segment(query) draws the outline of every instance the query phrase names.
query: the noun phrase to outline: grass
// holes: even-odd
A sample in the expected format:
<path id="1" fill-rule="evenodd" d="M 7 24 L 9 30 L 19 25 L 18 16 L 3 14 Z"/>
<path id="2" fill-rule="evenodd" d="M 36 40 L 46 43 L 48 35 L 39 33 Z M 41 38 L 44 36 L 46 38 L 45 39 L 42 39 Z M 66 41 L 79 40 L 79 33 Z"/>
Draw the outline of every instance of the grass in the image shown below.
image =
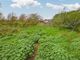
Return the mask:
<path id="1" fill-rule="evenodd" d="M 36 34 L 35 36 L 34 32 L 33 34 L 31 30 L 31 34 L 29 30 L 27 32 L 26 29 L 22 29 L 20 32 L 15 34 L 11 36 L 6 35 L 6 36 L 0 38 L 0 60 L 21 60 L 28 59 L 29 56 L 32 55 L 33 51 L 34 53 L 34 45 L 36 41 L 36 40 L 39 36 Z"/>
<path id="2" fill-rule="evenodd" d="M 80 56 L 79 58 L 80 54 L 80 52 L 79 48 L 80 44 L 80 40 L 79 35 L 75 32 L 67 30 L 61 30 L 57 28 L 51 28 L 47 27 L 46 29 L 45 27 L 45 31 L 44 29 L 45 33 L 46 34 L 42 35 L 42 37 L 39 41 L 40 46 L 39 46 L 37 58 L 36 56 L 35 60 L 80 60 Z"/>
<path id="3" fill-rule="evenodd" d="M 80 40 L 79 33 L 65 29 L 55 28 L 47 26 L 31 26 L 33 27 L 21 28 L 20 29 L 17 33 L 11 33 L 13 32 L 9 33 L 12 35 L 5 35 L 4 33 L 3 37 L 0 37 L 0 60 L 22 60 L 27 59 L 32 55 L 34 51 L 34 47 L 35 43 L 38 43 L 39 44 L 37 54 L 35 57 L 35 60 L 80 60 L 80 47 L 79 49 L 80 45 Z M 11 28 L 12 30 L 12 27 Z"/>

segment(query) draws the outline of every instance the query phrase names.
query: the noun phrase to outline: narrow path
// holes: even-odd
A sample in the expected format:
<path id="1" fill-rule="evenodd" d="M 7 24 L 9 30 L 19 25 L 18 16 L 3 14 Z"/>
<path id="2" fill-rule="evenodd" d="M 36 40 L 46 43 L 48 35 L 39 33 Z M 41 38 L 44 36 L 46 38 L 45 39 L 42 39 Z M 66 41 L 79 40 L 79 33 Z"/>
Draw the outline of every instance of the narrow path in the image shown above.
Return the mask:
<path id="1" fill-rule="evenodd" d="M 36 43 L 34 46 L 34 52 L 30 58 L 27 60 L 35 60 L 35 56 L 36 57 L 39 45 L 39 43 Z"/>

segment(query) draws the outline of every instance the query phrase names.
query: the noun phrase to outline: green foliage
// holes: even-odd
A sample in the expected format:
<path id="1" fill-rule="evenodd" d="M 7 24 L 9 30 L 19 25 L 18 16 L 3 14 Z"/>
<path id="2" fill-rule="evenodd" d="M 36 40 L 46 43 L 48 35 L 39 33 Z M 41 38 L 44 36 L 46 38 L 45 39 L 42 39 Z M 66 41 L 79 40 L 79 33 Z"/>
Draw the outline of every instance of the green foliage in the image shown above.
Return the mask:
<path id="1" fill-rule="evenodd" d="M 37 52 L 38 55 L 36 56 L 35 60 L 80 60 L 80 56 L 79 58 L 80 54 L 79 48 L 80 44 L 79 43 L 80 39 L 76 32 L 72 32 L 67 30 L 59 30 L 58 28 L 54 28 L 46 27 L 48 28 L 44 28 L 46 29 L 41 31 L 43 35 L 42 34 L 42 38 L 40 38 L 39 42 L 40 46 L 39 44 L 38 54 Z"/>
<path id="2" fill-rule="evenodd" d="M 26 14 L 21 14 L 19 17 L 19 18 L 13 13 L 8 14 L 7 18 L 5 20 L 5 18 L 1 12 L 0 15 L 0 26 L 7 26 L 5 25 L 12 27 L 26 27 L 36 25 L 38 25 L 41 19 L 41 17 L 39 15 L 35 14 L 31 14 L 28 16 L 24 15 Z"/>
<path id="3" fill-rule="evenodd" d="M 0 20 L 0 60 L 26 60 L 24 59 L 28 60 L 29 57 L 33 54 L 35 49 L 34 48 L 35 43 L 39 43 L 39 46 L 36 57 L 35 56 L 35 60 L 80 60 L 80 34 L 76 32 L 66 29 L 63 28 L 63 29 L 55 27 L 47 26 L 43 26 L 43 25 L 41 26 L 37 25 L 40 19 L 40 16 L 36 15 L 37 14 L 32 14 L 31 16 L 30 14 L 30 18 L 29 16 L 27 20 L 25 17 L 25 15 L 22 15 L 18 18 L 20 19 L 14 18 L 16 16 L 10 16 L 9 20 Z M 79 29 L 79 22 L 80 16 L 79 18 L 80 13 L 79 11 L 75 11 L 73 12 L 67 12 L 59 14 L 57 14 L 54 18 L 53 24 L 54 26 L 63 27 L 75 30 Z M 63 17 L 65 18 L 60 18 Z"/>
<path id="4" fill-rule="evenodd" d="M 21 28 L 20 31 L 11 35 L 5 35 L 2 37 L 1 38 L 2 34 L 0 37 L 0 60 L 22 60 L 26 59 L 26 60 L 32 55 L 34 51 L 34 47 L 35 43 L 39 43 L 39 46 L 36 57 L 35 56 L 35 60 L 80 60 L 80 53 L 79 49 L 80 51 L 79 45 L 80 47 L 80 38 L 78 33 L 76 32 L 71 31 L 66 29 L 62 30 L 58 28 L 55 28 L 47 26 L 31 26 L 33 27 Z"/>
<path id="5" fill-rule="evenodd" d="M 64 13 L 56 14 L 53 19 L 53 25 L 55 26 L 62 27 L 74 30 L 79 31 L 80 29 L 79 30 L 80 24 L 80 11 L 79 10 L 77 11 L 65 12 Z"/>
<path id="6" fill-rule="evenodd" d="M 22 28 L 21 32 L 20 30 L 19 33 L 16 33 L 12 35 L 7 35 L 3 37 L 0 37 L 0 60 L 21 60 L 28 59 L 28 57 L 29 57 L 33 54 L 34 50 L 34 44 L 35 44 L 38 39 L 39 41 L 40 36 L 36 33 L 38 32 L 34 30 L 30 30 L 30 31 Z M 34 31 L 36 32 L 31 32 Z M 1 34 L 1 36 L 2 36 L 2 35 Z"/>

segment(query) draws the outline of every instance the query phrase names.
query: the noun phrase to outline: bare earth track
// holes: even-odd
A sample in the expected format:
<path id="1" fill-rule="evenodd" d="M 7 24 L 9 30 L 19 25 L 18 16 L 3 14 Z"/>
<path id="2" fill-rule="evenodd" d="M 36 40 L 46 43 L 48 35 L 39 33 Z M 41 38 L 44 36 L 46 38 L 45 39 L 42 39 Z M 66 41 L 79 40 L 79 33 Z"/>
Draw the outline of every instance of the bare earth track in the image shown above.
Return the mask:
<path id="1" fill-rule="evenodd" d="M 39 43 L 36 43 L 34 46 L 34 52 L 30 58 L 27 60 L 35 60 L 35 56 L 36 57 L 39 45 Z"/>

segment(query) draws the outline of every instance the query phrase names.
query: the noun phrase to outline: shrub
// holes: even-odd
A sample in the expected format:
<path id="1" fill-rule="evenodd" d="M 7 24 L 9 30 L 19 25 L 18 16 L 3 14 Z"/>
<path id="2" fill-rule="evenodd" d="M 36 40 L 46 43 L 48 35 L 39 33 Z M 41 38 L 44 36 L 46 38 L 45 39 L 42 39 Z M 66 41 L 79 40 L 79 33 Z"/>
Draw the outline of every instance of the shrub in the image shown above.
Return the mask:
<path id="1" fill-rule="evenodd" d="M 79 31 L 80 23 L 80 11 L 78 9 L 77 11 L 65 12 L 58 14 L 55 15 L 52 21 L 52 24 L 55 26 L 66 28 Z"/>

